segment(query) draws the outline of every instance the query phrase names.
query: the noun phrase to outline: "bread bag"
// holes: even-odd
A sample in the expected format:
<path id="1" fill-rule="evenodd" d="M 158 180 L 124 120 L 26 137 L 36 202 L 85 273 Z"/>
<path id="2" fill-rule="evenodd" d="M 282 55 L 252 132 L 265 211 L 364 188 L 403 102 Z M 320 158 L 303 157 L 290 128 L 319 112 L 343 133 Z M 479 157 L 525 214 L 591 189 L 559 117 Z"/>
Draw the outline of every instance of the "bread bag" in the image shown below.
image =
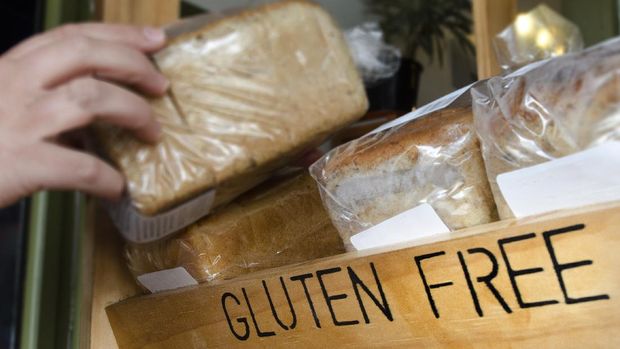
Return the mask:
<path id="1" fill-rule="evenodd" d="M 363 85 L 350 56 L 341 32 L 328 14 L 312 2 L 289 0 L 260 6 L 222 17 L 201 17 L 183 22 L 172 29 L 184 28 L 172 38 L 164 49 L 154 55 L 154 62 L 172 84 L 166 97 L 150 101 L 163 128 L 163 138 L 156 146 L 142 143 L 120 128 L 104 127 L 99 133 L 105 154 L 117 165 L 125 176 L 132 207 L 141 215 L 152 216 L 166 212 L 210 191 L 214 197 L 210 205 L 215 207 L 230 200 L 265 179 L 274 170 L 282 166 L 308 148 L 321 143 L 327 136 L 362 116 L 368 107 Z M 208 210 L 206 201 L 200 204 L 203 216 Z"/>
<path id="2" fill-rule="evenodd" d="M 241 196 L 232 202 L 217 209 L 210 215 L 200 220 L 180 233 L 168 239 L 145 244 L 128 244 L 126 250 L 129 268 L 136 277 L 146 273 L 179 267 L 185 268 L 190 275 L 199 282 L 212 282 L 216 280 L 229 279 L 251 272 L 334 255 L 345 251 L 342 242 L 327 213 L 323 207 L 316 185 L 306 170 L 289 174 L 268 181 Z"/>
<path id="3" fill-rule="evenodd" d="M 429 204 L 450 230 L 491 222 L 496 219 L 496 211 L 486 177 L 478 140 L 474 132 L 468 87 L 464 88 L 399 119 L 377 131 L 345 144 L 331 151 L 311 167 L 311 173 L 318 183 L 325 204 L 348 249 L 354 249 L 350 242 L 352 236 L 403 212 L 422 204 Z"/>
<path id="4" fill-rule="evenodd" d="M 475 126 L 480 137 L 488 176 L 501 219 L 514 217 L 497 184 L 497 175 L 556 159 L 613 140 L 620 140 L 620 39 L 616 38 L 597 45 L 579 53 L 574 53 L 529 65 L 509 75 L 495 77 L 472 89 Z"/>

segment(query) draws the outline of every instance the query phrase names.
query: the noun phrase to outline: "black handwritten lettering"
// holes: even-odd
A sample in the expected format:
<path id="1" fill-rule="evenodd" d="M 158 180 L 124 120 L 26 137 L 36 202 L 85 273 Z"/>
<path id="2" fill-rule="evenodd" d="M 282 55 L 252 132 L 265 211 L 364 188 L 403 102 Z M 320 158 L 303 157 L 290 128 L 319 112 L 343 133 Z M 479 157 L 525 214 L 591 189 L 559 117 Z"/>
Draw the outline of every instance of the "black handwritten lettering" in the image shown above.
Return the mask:
<path id="1" fill-rule="evenodd" d="M 504 260 L 507 269 L 511 284 L 520 307 L 525 308 L 538 307 L 560 303 L 556 300 L 548 300 L 533 302 L 524 302 L 519 288 L 516 282 L 516 277 L 524 275 L 538 273 L 545 270 L 541 267 L 525 269 L 515 270 L 511 267 L 509 259 L 504 246 L 511 243 L 525 240 L 535 238 L 536 234 L 534 233 L 531 233 L 498 240 L 498 244 Z"/>
<path id="2" fill-rule="evenodd" d="M 436 284 L 429 285 L 426 278 L 422 268 L 421 263 L 423 260 L 433 258 L 438 256 L 445 255 L 445 251 L 441 251 L 433 253 L 417 256 L 415 256 L 414 259 L 420 274 L 427 296 L 433 313 L 436 318 L 440 318 L 440 315 L 434 301 L 431 290 L 437 288 L 449 286 L 454 283 L 450 281 Z"/>
<path id="3" fill-rule="evenodd" d="M 243 334 L 239 334 L 234 328 L 229 315 L 226 305 L 226 299 L 231 298 L 240 306 L 240 300 L 233 294 L 229 292 L 227 292 L 222 295 L 221 300 L 222 308 L 223 308 L 228 325 L 233 335 L 239 340 L 244 341 L 248 339 L 250 335 L 249 325 L 246 317 L 240 317 L 236 319 L 237 322 L 244 325 L 244 329 Z"/>
<path id="4" fill-rule="evenodd" d="M 462 267 L 467 284 L 469 290 L 474 304 L 474 307 L 479 317 L 483 317 L 483 313 L 478 300 L 477 294 L 473 286 L 469 272 L 461 251 L 458 251 L 457 254 Z"/>
<path id="5" fill-rule="evenodd" d="M 571 226 L 544 232 L 543 235 L 544 240 L 552 261 L 553 266 L 565 299 L 565 304 L 574 304 L 593 301 L 610 299 L 609 295 L 605 294 L 576 298 L 569 297 L 566 285 L 562 275 L 562 272 L 567 269 L 570 269 L 593 264 L 592 260 L 585 260 L 568 263 L 559 263 L 555 251 L 551 238 L 556 235 L 583 230 L 586 226 L 582 224 L 581 224 Z"/>
<path id="6" fill-rule="evenodd" d="M 282 277 L 280 277 L 280 282 L 284 293 L 288 303 L 291 315 L 292 320 L 290 325 L 288 326 L 282 322 L 278 314 L 277 313 L 265 280 L 262 280 L 263 287 L 267 296 L 272 313 L 274 318 L 279 325 L 285 330 L 294 329 L 296 325 L 297 320 L 295 311 L 286 286 Z"/>
<path id="7" fill-rule="evenodd" d="M 353 288 L 366 324 L 370 323 L 370 321 L 363 302 L 360 295 L 359 286 L 366 293 L 386 317 L 389 321 L 393 321 L 393 317 L 386 297 L 373 262 L 370 262 L 370 266 L 377 286 L 381 302 L 377 298 L 363 282 L 351 267 L 347 267 L 348 273 L 352 283 Z"/>
<path id="8" fill-rule="evenodd" d="M 274 336 L 276 332 L 270 331 L 264 332 L 260 330 L 260 329 L 256 320 L 256 318 L 245 289 L 246 288 L 242 288 L 242 292 L 244 296 L 246 302 L 255 328 L 259 337 L 265 337 Z"/>
<path id="9" fill-rule="evenodd" d="M 342 271 L 340 267 L 333 268 L 320 270 L 319 269 L 316 273 L 323 295 L 327 306 L 330 312 L 334 325 L 339 326 L 355 325 L 360 322 L 357 320 L 352 320 L 340 321 L 337 319 L 334 311 L 332 301 L 346 299 L 348 296 L 344 294 L 329 295 L 326 288 L 322 276 L 335 273 Z"/>
<path id="10" fill-rule="evenodd" d="M 504 310 L 508 313 L 512 313 L 512 311 L 497 289 L 494 286 L 491 281 L 497 276 L 499 267 L 498 268 L 498 263 L 494 255 L 488 250 L 484 248 L 473 248 L 466 251 L 471 255 L 477 253 L 482 253 L 488 257 L 492 264 L 492 269 L 490 273 L 484 276 L 480 276 L 476 279 L 478 283 L 483 282 L 496 298 Z M 480 317 L 484 316 L 483 312 L 481 307 L 466 263 L 463 255 L 460 251 L 457 253 L 461 263 L 465 276 L 469 290 L 470 290 L 476 311 Z"/>
<path id="11" fill-rule="evenodd" d="M 297 275 L 290 278 L 291 281 L 300 281 L 303 287 L 309 307 L 313 316 L 315 323 L 315 324 L 317 328 L 321 328 L 320 322 L 315 309 L 314 306 L 312 299 L 307 287 L 305 280 L 314 276 L 308 272 L 307 274 Z"/>

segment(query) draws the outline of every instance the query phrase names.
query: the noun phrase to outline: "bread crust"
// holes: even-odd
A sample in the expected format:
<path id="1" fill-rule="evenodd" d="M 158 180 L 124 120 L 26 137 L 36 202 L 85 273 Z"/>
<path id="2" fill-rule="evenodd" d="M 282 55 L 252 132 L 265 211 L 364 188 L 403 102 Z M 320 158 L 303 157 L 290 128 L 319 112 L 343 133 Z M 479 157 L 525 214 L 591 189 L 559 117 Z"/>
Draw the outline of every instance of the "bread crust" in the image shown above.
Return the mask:
<path id="1" fill-rule="evenodd" d="M 487 223 L 497 219 L 497 213 L 487 179 L 478 141 L 473 128 L 471 107 L 451 107 L 439 110 L 408 122 L 361 138 L 336 149 L 312 168 L 320 185 L 323 200 L 348 249 L 353 250 L 350 237 L 402 212 L 422 204 L 429 204 L 451 230 Z"/>
<path id="2" fill-rule="evenodd" d="M 500 174 L 539 164 L 583 150 L 604 140 L 620 138 L 620 132 L 613 133 L 619 126 L 614 117 L 620 103 L 620 76 L 616 71 L 620 63 L 620 40 L 615 42 L 605 43 L 577 54 L 571 54 L 551 60 L 523 74 L 492 78 L 478 91 L 473 93 L 480 96 L 474 103 L 476 129 L 480 136 L 487 173 L 501 220 L 514 217 L 497 184 L 496 178 Z"/>
<path id="3" fill-rule="evenodd" d="M 167 47 L 186 41 L 203 32 L 211 30 L 230 21 L 235 19 L 243 21 L 249 19 L 254 16 L 259 15 L 284 8 L 288 6 L 295 5 L 307 6 L 323 11 L 323 9 L 317 3 L 307 0 L 280 0 L 248 8 L 242 8 L 231 14 L 227 14 L 223 17 L 214 19 L 205 24 L 199 29 L 186 32 L 175 36 L 169 39 L 166 46 Z"/>
<path id="4" fill-rule="evenodd" d="M 170 239 L 144 245 L 129 245 L 126 251 L 130 270 L 135 276 L 164 269 L 183 267 L 199 282 L 213 282 L 217 280 L 231 279 L 247 273 L 342 253 L 344 248 L 339 236 L 322 205 L 316 185 L 308 174 L 297 172 L 275 180 L 271 180 L 246 193 L 233 202 L 223 206 L 211 215 L 202 219 Z"/>
<path id="5" fill-rule="evenodd" d="M 417 148 L 410 146 L 417 144 L 440 145 L 454 141 L 455 136 L 448 131 L 456 125 L 461 125 L 465 123 L 471 123 L 471 108 L 450 108 L 433 112 L 418 119 L 378 133 L 372 139 L 381 139 L 381 146 L 357 146 L 354 152 L 343 152 L 325 166 L 325 171 L 336 175 L 344 171 L 348 171 L 351 166 L 359 170 L 372 168 L 383 161 L 392 157 L 405 155 L 414 162 L 418 155 Z"/>

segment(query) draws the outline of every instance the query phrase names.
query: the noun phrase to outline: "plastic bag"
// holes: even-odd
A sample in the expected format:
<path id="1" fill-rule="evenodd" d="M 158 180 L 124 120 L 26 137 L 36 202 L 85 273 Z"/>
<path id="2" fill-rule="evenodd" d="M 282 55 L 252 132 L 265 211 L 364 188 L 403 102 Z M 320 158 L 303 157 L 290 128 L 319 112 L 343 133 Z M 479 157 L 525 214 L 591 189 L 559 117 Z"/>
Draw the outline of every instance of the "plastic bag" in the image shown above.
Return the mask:
<path id="1" fill-rule="evenodd" d="M 229 279 L 251 272 L 328 256 L 343 252 L 344 248 L 341 240 L 322 205 L 320 197 L 314 182 L 304 169 L 303 174 L 298 171 L 287 175 L 283 178 L 272 179 L 217 210 L 209 216 L 202 219 L 182 233 L 166 240 L 157 241 L 149 244 L 129 244 L 126 249 L 126 255 L 130 271 L 137 277 L 143 274 L 178 267 L 184 267 L 194 279 L 200 282 L 211 282 L 215 280 Z"/>
<path id="2" fill-rule="evenodd" d="M 425 203 L 430 205 L 450 230 L 486 223 L 496 219 L 495 207 L 486 177 L 477 138 L 474 131 L 470 103 L 469 86 L 400 118 L 374 132 L 336 148 L 311 166 L 311 174 L 318 183 L 323 201 L 348 250 L 355 250 L 350 240 L 352 236 L 407 210 Z"/>
<path id="3" fill-rule="evenodd" d="M 208 15 L 182 22 L 169 30 L 176 35 L 163 50 L 154 55 L 155 64 L 172 83 L 167 97 L 152 101 L 156 116 L 163 128 L 163 139 L 156 145 L 143 144 L 121 129 L 106 127 L 99 130 L 105 154 L 120 168 L 127 180 L 131 205 L 125 204 L 113 214 L 116 223 L 127 238 L 133 241 L 149 241 L 176 231 L 257 184 L 269 176 L 271 172 L 309 148 L 322 142 L 328 135 L 362 116 L 368 107 L 363 85 L 352 61 L 342 34 L 329 15 L 318 6 L 305 1 L 286 1 L 265 5 L 224 18 Z M 175 208 L 181 208 L 161 219 L 157 218 Z M 188 210 L 183 206 L 193 199 L 197 199 Z M 193 213 L 180 219 L 178 215 L 188 211 Z"/>
<path id="4" fill-rule="evenodd" d="M 396 74 L 400 66 L 400 50 L 393 46 L 386 44 L 383 39 L 383 34 L 378 24 L 374 22 L 367 22 L 350 29 L 345 32 L 345 37 L 352 55 L 354 61 L 359 71 L 366 86 L 371 86 L 380 80 L 388 78 Z"/>
<path id="5" fill-rule="evenodd" d="M 494 41 L 498 62 L 504 71 L 510 71 L 536 61 L 562 55 L 566 53 L 582 51 L 584 45 L 581 33 L 577 26 L 542 3 L 528 13 L 519 15 L 514 22 L 495 37 Z"/>
<path id="6" fill-rule="evenodd" d="M 497 175 L 551 160 L 612 140 L 620 140 L 620 39 L 615 38 L 583 51 L 532 64 L 504 77 L 493 77 L 486 84 L 478 86 L 472 90 L 475 124 L 482 146 L 488 176 L 501 218 L 509 218 L 513 215 L 501 194 L 496 182 Z"/>

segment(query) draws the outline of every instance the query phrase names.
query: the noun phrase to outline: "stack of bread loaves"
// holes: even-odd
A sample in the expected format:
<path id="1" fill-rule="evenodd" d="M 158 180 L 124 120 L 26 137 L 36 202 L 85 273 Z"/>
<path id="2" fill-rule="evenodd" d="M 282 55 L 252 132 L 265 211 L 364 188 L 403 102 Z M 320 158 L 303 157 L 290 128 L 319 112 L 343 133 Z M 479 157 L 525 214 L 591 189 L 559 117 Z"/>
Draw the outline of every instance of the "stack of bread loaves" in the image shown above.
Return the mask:
<path id="1" fill-rule="evenodd" d="M 223 206 L 172 238 L 147 244 L 129 244 L 126 250 L 129 268 L 136 277 L 143 274 L 171 268 L 182 267 L 195 279 L 200 282 L 210 282 L 223 279 L 229 279 L 251 272 L 333 255 L 344 252 L 344 248 L 340 238 L 321 202 L 320 196 L 312 178 L 304 170 L 271 179 L 232 202 Z"/>
<path id="2" fill-rule="evenodd" d="M 611 141 L 620 141 L 620 38 L 615 38 L 584 51 L 529 65 L 511 74 L 481 81 L 434 102 L 378 131 L 334 149 L 311 167 L 311 172 L 319 184 L 323 200 L 348 249 L 352 250 L 351 237 L 418 206 L 429 205 L 449 231 L 489 222 L 499 217 L 503 219 L 514 217 L 497 184 L 496 178 L 500 174 L 552 160 Z M 410 231 L 427 217 L 411 215 L 407 222 Z"/>
<path id="3" fill-rule="evenodd" d="M 309 175 L 299 173 L 254 187 L 341 128 L 358 119 L 365 113 L 368 104 L 363 85 L 354 65 L 341 32 L 327 13 L 310 1 L 286 0 L 215 18 L 200 17 L 172 26 L 174 32 L 184 27 L 183 33 L 175 35 L 164 49 L 154 55 L 154 62 L 171 83 L 168 95 L 151 101 L 164 135 L 158 144 L 152 145 L 142 143 L 120 129 L 102 125 L 97 129 L 103 150 L 125 175 L 133 206 L 144 216 L 165 216 L 183 209 L 187 201 L 215 191 L 215 211 L 172 237 L 149 244 L 130 244 L 126 249 L 129 266 L 136 275 L 182 266 L 197 280 L 203 282 L 237 276 L 248 272 L 336 254 L 344 250 L 342 242 L 322 205 L 316 185 Z M 229 202 L 242 193 L 238 201 Z"/>
<path id="4" fill-rule="evenodd" d="M 354 250 L 353 237 L 397 216 L 427 207 L 449 231 L 495 221 L 512 216 L 494 181 L 498 174 L 554 159 L 620 137 L 620 38 L 580 53 L 530 65 L 512 74 L 478 82 L 404 116 L 364 136 L 333 149 L 309 168 L 316 183 L 304 171 L 271 180 L 226 205 L 227 201 L 257 184 L 300 152 L 364 114 L 367 104 L 363 88 L 340 34 L 328 15 L 314 4 L 292 0 L 264 6 L 220 20 L 174 39 L 154 60 L 173 84 L 167 97 L 153 102 L 166 136 L 156 147 L 142 144 L 117 129 L 104 129 L 106 149 L 128 177 L 130 192 L 136 206 L 149 215 L 160 212 L 215 187 L 218 210 L 171 238 L 146 245 L 130 245 L 127 250 L 130 267 L 135 275 L 182 266 L 198 281 L 204 282 L 235 277 L 245 273 Z M 410 215 L 406 224 L 412 229 L 422 218 Z"/>

